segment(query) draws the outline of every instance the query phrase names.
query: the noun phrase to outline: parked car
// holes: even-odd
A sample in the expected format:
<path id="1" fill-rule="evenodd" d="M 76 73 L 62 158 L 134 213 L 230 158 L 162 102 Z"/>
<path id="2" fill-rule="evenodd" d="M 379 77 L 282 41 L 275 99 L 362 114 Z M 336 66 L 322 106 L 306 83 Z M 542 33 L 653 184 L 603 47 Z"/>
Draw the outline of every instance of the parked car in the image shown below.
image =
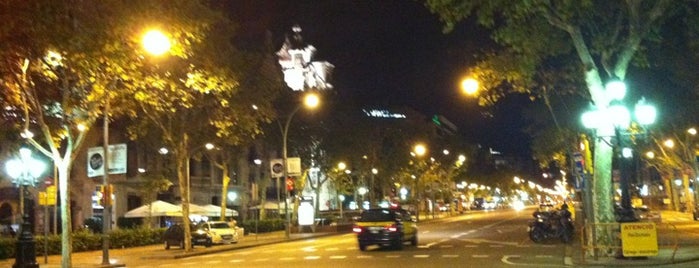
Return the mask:
<path id="1" fill-rule="evenodd" d="M 236 228 L 230 226 L 227 222 L 221 221 L 209 221 L 205 222 L 201 222 L 196 226 L 206 231 L 210 236 L 214 244 L 224 244 L 237 243 L 239 239 L 239 235 Z"/>
<path id="2" fill-rule="evenodd" d="M 184 225 L 179 223 L 171 225 L 164 233 L 163 236 L 164 245 L 166 250 L 170 249 L 171 246 L 177 246 L 184 249 Z M 207 231 L 194 225 L 190 225 L 192 244 L 192 246 L 198 245 L 202 245 L 209 248 L 212 244 L 212 238 L 207 232 Z"/>
<path id="3" fill-rule="evenodd" d="M 413 245 L 417 245 L 418 231 L 416 221 L 407 210 L 390 208 L 381 208 L 377 209 L 371 209 L 363 211 L 353 227 L 353 231 L 357 234 L 359 249 L 363 252 L 369 245 L 390 246 L 396 249 L 402 249 L 404 242 L 409 242 Z"/>

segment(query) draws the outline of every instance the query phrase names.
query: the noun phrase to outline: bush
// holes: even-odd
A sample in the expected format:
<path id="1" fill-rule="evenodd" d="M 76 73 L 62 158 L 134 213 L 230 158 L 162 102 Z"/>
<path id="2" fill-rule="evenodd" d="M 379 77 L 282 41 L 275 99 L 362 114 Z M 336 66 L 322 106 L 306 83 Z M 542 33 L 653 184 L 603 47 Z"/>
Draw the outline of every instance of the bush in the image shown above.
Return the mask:
<path id="1" fill-rule="evenodd" d="M 261 220 L 257 221 L 253 220 L 247 220 L 241 225 L 245 230 L 246 233 L 255 232 L 262 233 L 275 231 L 284 230 L 285 224 L 285 220 L 281 219 L 267 219 L 265 220 Z M 257 231 L 255 230 L 257 226 Z"/>
<path id="2" fill-rule="evenodd" d="M 126 229 L 112 230 L 110 233 L 110 248 L 120 248 L 142 246 L 156 244 L 162 242 L 162 235 L 165 229 L 160 228 L 156 229 L 137 228 L 135 229 Z M 86 230 L 74 231 L 72 236 L 73 246 L 73 252 L 98 250 L 102 248 L 102 238 L 101 234 L 96 234 Z M 61 239 L 60 235 L 50 235 L 45 237 L 37 235 L 35 238 L 36 255 L 43 255 L 45 242 L 48 244 L 48 255 L 61 254 Z M 0 259 L 14 258 L 16 238 L 0 238 Z"/>

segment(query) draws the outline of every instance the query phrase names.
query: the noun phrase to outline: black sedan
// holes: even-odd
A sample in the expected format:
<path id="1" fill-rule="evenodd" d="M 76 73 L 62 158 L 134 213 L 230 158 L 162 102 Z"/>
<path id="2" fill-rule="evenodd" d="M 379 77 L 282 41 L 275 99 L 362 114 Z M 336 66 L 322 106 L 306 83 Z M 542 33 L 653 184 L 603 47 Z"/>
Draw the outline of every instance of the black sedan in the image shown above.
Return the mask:
<path id="1" fill-rule="evenodd" d="M 164 244 L 167 251 L 172 245 L 179 246 L 180 248 L 184 248 L 184 226 L 181 224 L 173 224 L 164 232 L 163 237 Z M 210 235 L 202 228 L 198 228 L 194 225 L 190 225 L 190 227 L 192 238 L 192 246 L 198 245 L 202 245 L 209 248 L 212 244 L 212 239 Z"/>

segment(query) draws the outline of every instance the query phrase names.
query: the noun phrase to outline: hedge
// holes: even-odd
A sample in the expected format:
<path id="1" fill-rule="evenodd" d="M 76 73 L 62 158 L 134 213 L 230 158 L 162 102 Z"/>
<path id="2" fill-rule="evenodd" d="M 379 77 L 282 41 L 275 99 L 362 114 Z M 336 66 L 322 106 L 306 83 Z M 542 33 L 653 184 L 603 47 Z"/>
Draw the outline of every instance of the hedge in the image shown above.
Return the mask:
<path id="1" fill-rule="evenodd" d="M 134 229 L 121 229 L 110 231 L 110 248 L 120 248 L 142 246 L 161 243 L 164 230 L 163 228 L 155 229 L 138 228 Z M 102 238 L 101 234 L 82 230 L 73 233 L 72 238 L 73 252 L 98 250 L 102 248 Z M 48 239 L 48 255 L 61 254 L 61 239 L 60 235 L 53 235 L 45 236 L 36 235 L 34 238 L 37 255 L 43 254 L 46 239 Z M 2 237 L 0 240 L 0 259 L 15 258 L 16 237 L 10 238 Z"/>

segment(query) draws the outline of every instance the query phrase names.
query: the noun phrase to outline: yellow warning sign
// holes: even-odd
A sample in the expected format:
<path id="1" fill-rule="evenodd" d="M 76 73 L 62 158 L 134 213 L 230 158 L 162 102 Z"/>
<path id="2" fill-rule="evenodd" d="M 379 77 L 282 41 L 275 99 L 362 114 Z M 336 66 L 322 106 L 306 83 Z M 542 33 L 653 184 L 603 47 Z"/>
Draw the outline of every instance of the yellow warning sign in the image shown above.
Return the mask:
<path id="1" fill-rule="evenodd" d="M 658 253 L 657 230 L 654 222 L 637 222 L 633 223 L 621 223 L 621 231 L 622 249 L 624 257 L 645 256 L 656 256 Z"/>

